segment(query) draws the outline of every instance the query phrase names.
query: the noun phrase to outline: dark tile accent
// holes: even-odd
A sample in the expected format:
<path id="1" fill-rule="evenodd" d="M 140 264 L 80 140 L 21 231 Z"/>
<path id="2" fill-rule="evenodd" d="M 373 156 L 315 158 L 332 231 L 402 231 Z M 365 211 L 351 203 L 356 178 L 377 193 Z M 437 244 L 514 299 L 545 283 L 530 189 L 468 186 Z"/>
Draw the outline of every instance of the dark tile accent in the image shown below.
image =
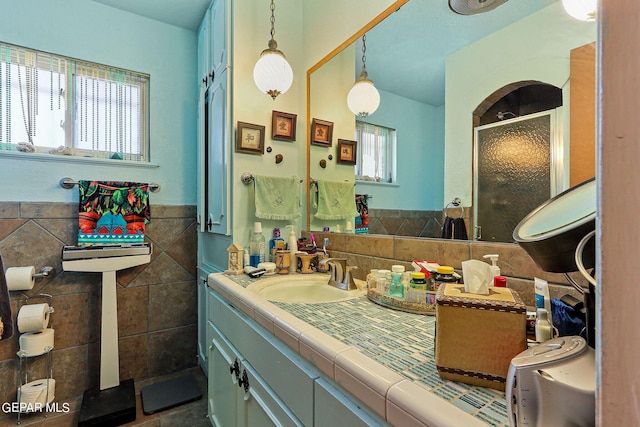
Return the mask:
<path id="1" fill-rule="evenodd" d="M 197 223 L 193 220 L 190 226 L 181 233 L 166 250 L 166 253 L 170 256 L 192 275 L 195 277 L 197 274 Z"/>
<path id="2" fill-rule="evenodd" d="M 192 325 L 197 323 L 197 284 L 195 280 L 192 281 L 158 285 L 149 287 L 149 331 L 155 331 L 180 326 Z"/>
<path id="3" fill-rule="evenodd" d="M 132 335 L 143 334 L 148 331 L 149 303 L 149 287 L 132 287 L 130 288 L 121 288 L 117 290 L 118 318 L 118 323 L 119 337 L 126 337 Z"/>
<path id="4" fill-rule="evenodd" d="M 84 294 L 62 295 L 54 297 L 51 304 L 55 311 L 52 313 L 50 326 L 55 330 L 55 348 L 60 349 L 84 345 L 89 342 L 89 323 L 87 320 L 89 317 L 89 294 Z"/>
<path id="5" fill-rule="evenodd" d="M 169 218 L 165 219 L 162 218 L 153 220 L 147 227 L 146 232 L 147 236 L 155 242 L 159 249 L 165 249 L 171 245 L 194 221 L 193 218 Z"/>
<path id="6" fill-rule="evenodd" d="M 48 203 L 26 202 L 20 202 L 20 216 L 23 218 L 29 218 L 33 219 L 40 218 L 57 218 L 74 219 L 77 224 L 78 212 L 78 204 Z"/>
<path id="7" fill-rule="evenodd" d="M 192 325 L 173 329 L 150 333 L 148 350 L 149 354 L 148 364 L 150 376 L 155 376 L 162 375 L 186 369 L 197 365 L 197 325 Z"/>

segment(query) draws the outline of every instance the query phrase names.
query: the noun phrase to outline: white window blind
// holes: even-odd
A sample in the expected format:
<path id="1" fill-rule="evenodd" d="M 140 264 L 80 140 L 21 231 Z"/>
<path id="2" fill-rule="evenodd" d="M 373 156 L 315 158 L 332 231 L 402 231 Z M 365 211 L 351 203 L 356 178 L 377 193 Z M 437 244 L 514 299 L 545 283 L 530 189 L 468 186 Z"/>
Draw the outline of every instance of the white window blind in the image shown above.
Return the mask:
<path id="1" fill-rule="evenodd" d="M 148 161 L 148 97 L 149 75 L 128 71 L 8 44 L 0 43 L 0 150 L 20 150 L 91 157 L 112 158 L 140 161 Z"/>
<path id="2" fill-rule="evenodd" d="M 356 170 L 356 179 L 369 181 L 384 182 L 390 183 L 394 181 L 395 173 L 395 163 L 394 159 L 395 145 L 395 130 L 390 128 L 367 123 L 360 121 L 356 121 L 356 140 L 359 146 L 357 151 Z"/>

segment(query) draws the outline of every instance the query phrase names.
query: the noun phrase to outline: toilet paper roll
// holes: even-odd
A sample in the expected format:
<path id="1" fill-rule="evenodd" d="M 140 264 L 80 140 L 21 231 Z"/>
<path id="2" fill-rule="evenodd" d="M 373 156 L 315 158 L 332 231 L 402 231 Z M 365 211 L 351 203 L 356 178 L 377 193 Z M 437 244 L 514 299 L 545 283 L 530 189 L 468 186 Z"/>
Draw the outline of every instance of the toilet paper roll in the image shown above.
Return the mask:
<path id="1" fill-rule="evenodd" d="M 30 357 L 41 355 L 54 348 L 54 329 L 49 328 L 38 331 L 23 333 L 19 338 L 20 355 Z"/>
<path id="2" fill-rule="evenodd" d="M 17 394 L 17 400 L 22 404 L 27 404 L 26 406 L 32 407 L 36 403 L 43 405 L 52 402 L 55 397 L 55 379 L 51 378 L 52 379 L 43 379 L 35 380 L 18 387 Z"/>
<path id="3" fill-rule="evenodd" d="M 5 276 L 7 284 L 9 291 L 24 290 L 31 290 L 34 286 L 35 280 L 34 276 L 35 272 L 35 266 L 28 266 L 26 267 L 11 267 L 6 270 Z"/>
<path id="4" fill-rule="evenodd" d="M 18 330 L 23 333 L 37 331 L 47 328 L 49 321 L 50 309 L 48 303 L 43 303 L 39 304 L 30 304 L 24 305 L 19 309 L 17 320 Z"/>

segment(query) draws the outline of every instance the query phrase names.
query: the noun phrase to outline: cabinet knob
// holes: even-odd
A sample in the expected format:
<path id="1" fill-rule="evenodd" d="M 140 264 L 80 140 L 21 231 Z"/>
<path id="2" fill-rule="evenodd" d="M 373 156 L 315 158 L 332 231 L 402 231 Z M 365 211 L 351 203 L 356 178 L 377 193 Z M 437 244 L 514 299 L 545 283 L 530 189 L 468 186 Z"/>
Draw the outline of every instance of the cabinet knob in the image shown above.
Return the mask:
<path id="1" fill-rule="evenodd" d="M 211 81 L 215 80 L 215 72 L 213 69 L 210 73 L 209 71 L 209 77 L 211 80 Z"/>
<path id="2" fill-rule="evenodd" d="M 203 83 L 206 87 L 207 83 L 207 76 L 205 76 L 202 80 Z"/>
<path id="3" fill-rule="evenodd" d="M 238 382 L 238 387 L 243 388 L 245 393 L 248 393 L 249 391 L 249 384 L 248 377 L 246 372 L 243 368 L 242 377 Z"/>
<path id="4" fill-rule="evenodd" d="M 230 372 L 231 374 L 235 374 L 235 378 L 237 382 L 238 381 L 240 376 L 240 371 L 238 361 L 239 360 L 235 359 L 233 365 L 230 365 Z"/>

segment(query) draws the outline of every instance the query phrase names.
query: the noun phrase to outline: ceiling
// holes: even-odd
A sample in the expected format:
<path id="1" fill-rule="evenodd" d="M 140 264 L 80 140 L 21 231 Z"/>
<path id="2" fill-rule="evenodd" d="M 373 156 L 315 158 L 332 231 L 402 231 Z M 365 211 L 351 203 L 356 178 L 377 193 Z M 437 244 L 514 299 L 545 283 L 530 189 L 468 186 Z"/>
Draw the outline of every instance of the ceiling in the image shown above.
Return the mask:
<path id="1" fill-rule="evenodd" d="M 93 1 L 138 15 L 165 23 L 193 31 L 197 31 L 211 0 L 93 0 Z"/>
<path id="2" fill-rule="evenodd" d="M 444 104 L 445 96 L 445 61 L 449 54 L 559 0 L 511 0 L 493 10 L 473 15 L 459 15 L 450 10 L 446 0 L 411 0 L 391 16 L 366 34 L 366 64 L 369 77 L 379 89 L 427 104 L 438 106 Z M 357 71 L 358 75 L 361 64 L 361 41 L 357 41 Z M 469 70 L 469 78 L 474 78 L 473 70 Z"/>
<path id="3" fill-rule="evenodd" d="M 493 10 L 473 15 L 458 15 L 449 9 L 447 0 L 410 0 L 409 2 L 367 34 L 367 49 L 366 60 L 369 76 L 379 89 L 421 102 L 436 106 L 444 104 L 445 80 L 445 60 L 447 55 L 558 0 L 511 0 Z M 193 31 L 197 30 L 211 0 L 92 0 L 99 3 Z M 361 64 L 361 40 L 357 47 L 357 75 Z M 474 75 L 470 69 L 470 79 Z"/>

